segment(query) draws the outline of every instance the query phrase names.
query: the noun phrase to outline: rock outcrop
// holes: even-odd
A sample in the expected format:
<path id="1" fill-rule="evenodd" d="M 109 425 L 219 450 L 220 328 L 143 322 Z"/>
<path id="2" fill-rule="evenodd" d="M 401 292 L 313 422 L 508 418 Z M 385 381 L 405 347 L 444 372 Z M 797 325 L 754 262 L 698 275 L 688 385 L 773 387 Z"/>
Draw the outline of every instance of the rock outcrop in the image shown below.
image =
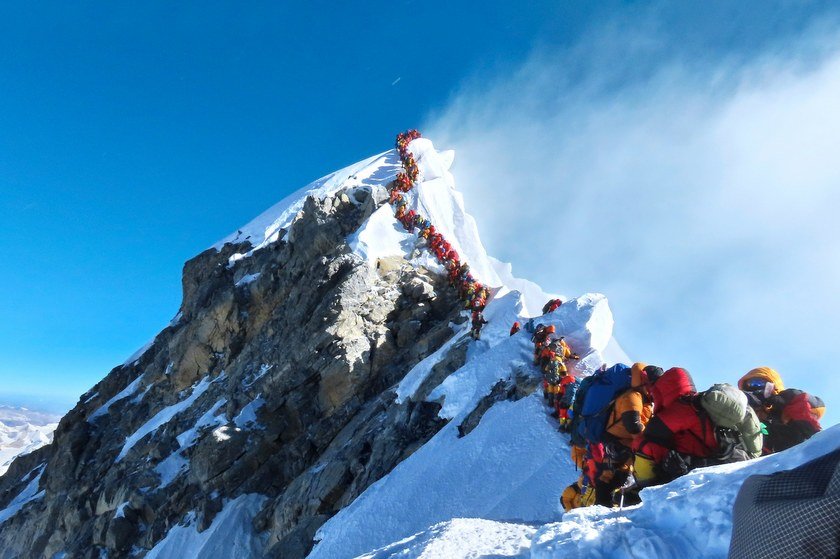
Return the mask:
<path id="1" fill-rule="evenodd" d="M 114 369 L 61 420 L 52 444 L 17 460 L 0 480 L 0 509 L 13 512 L 0 520 L 1 557 L 142 557 L 179 524 L 189 523 L 199 531 L 210 525 L 226 503 L 242 495 L 264 495 L 253 523 L 265 556 L 304 557 L 311 547 L 313 534 L 324 522 L 388 472 L 442 428 L 438 403 L 408 400 L 398 404 L 391 388 L 412 367 L 452 337 L 452 323 L 462 321 L 458 299 L 441 275 L 400 258 L 373 265 L 351 251 L 346 240 L 384 201 L 384 189 L 371 186 L 306 200 L 289 229 L 257 251 L 247 241 L 208 250 L 186 263 L 183 276 L 183 302 L 176 318 L 136 360 Z M 466 353 L 455 348 L 441 366 L 450 371 L 460 367 Z M 250 251 L 248 257 L 233 261 L 230 257 Z"/>

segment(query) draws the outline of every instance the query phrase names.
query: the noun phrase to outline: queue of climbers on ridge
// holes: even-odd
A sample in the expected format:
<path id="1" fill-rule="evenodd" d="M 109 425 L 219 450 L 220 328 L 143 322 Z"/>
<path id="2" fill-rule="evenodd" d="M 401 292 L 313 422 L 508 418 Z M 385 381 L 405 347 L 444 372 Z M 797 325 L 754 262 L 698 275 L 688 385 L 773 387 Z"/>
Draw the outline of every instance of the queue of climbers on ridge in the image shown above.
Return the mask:
<path id="1" fill-rule="evenodd" d="M 583 475 L 563 491 L 561 501 L 566 510 L 588 505 L 620 506 L 639 503 L 639 489 L 671 481 L 698 467 L 741 461 L 787 449 L 818 433 L 825 405 L 820 398 L 797 389 L 786 389 L 778 372 L 766 366 L 751 370 L 738 381 L 737 386 L 721 383 L 699 393 L 688 371 L 678 367 L 667 369 L 645 363 L 605 365 L 593 374 L 580 379 L 569 371 L 568 361 L 579 359 L 553 325 L 539 325 L 531 329 L 534 346 L 534 364 L 542 370 L 544 398 L 560 424 L 559 430 L 570 434 L 571 458 Z M 469 266 L 429 220 L 408 207 L 405 195 L 413 189 L 421 172 L 408 144 L 421 136 L 416 129 L 397 135 L 396 146 L 403 168 L 389 187 L 389 199 L 397 219 L 409 233 L 418 231 L 427 248 L 446 271 L 448 279 L 471 314 L 471 337 L 477 341 L 485 321 L 483 314 L 491 291 L 472 276 Z M 562 299 L 550 299 L 542 309 L 544 315 L 553 312 L 562 306 Z M 510 331 L 511 337 L 521 330 L 520 322 L 515 322 Z"/>
<path id="2" fill-rule="evenodd" d="M 417 130 L 410 130 L 397 135 L 396 146 L 403 169 L 390 185 L 389 202 L 395 209 L 395 217 L 409 233 L 419 232 L 419 236 L 425 240 L 426 246 L 441 265 L 445 268 L 450 285 L 457 289 L 458 297 L 465 303 L 465 308 L 471 311 L 471 337 L 475 340 L 479 340 L 482 326 L 487 323 L 483 315 L 491 291 L 473 277 L 468 264 L 461 259 L 457 252 L 429 220 L 413 210 L 409 210 L 407 202 L 404 195 L 412 190 L 419 177 L 419 168 L 413 154 L 408 149 L 410 142 L 422 136 Z"/>
<path id="3" fill-rule="evenodd" d="M 786 389 L 779 374 L 769 367 L 758 367 L 745 374 L 735 386 L 717 383 L 704 392 L 698 392 L 688 371 L 678 367 L 667 369 L 642 363 L 603 366 L 592 375 L 577 380 L 566 365 L 567 359 L 578 359 L 553 325 L 538 324 L 533 330 L 534 362 L 542 370 L 544 398 L 560 423 L 560 431 L 570 433 L 571 459 L 582 473 L 579 479 L 563 491 L 561 501 L 565 510 L 597 504 L 609 507 L 637 504 L 639 490 L 648 486 L 666 483 L 699 467 L 741 461 L 784 450 L 806 440 L 819 431 L 825 404 L 820 398 L 797 389 Z M 517 321 L 511 330 L 512 336 L 521 328 Z"/>

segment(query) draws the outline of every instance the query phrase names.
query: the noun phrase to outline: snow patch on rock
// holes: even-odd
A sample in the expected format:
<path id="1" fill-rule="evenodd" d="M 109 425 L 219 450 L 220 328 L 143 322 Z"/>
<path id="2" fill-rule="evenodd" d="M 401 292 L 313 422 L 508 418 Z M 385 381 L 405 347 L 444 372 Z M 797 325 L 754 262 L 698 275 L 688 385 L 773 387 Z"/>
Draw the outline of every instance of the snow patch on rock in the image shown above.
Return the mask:
<path id="1" fill-rule="evenodd" d="M 41 465 L 30 473 L 30 477 L 36 471 L 38 472 L 24 488 L 4 509 L 0 510 L 0 525 L 16 514 L 28 504 L 43 497 L 45 493 L 44 491 L 38 492 L 39 483 L 45 467 L 45 465 Z"/>
<path id="2" fill-rule="evenodd" d="M 155 431 L 162 426 L 167 423 L 179 413 L 189 408 L 209 387 L 212 382 L 209 378 L 205 377 L 197 384 L 193 388 L 189 397 L 177 403 L 162 409 L 127 438 L 115 462 L 120 462 L 135 445 L 145 436 Z"/>
<path id="3" fill-rule="evenodd" d="M 266 537 L 254 532 L 252 523 L 254 516 L 258 513 L 267 498 L 256 494 L 245 494 L 226 503 L 206 530 L 199 532 L 196 526 L 195 515 L 188 515 L 186 525 L 173 527 L 163 539 L 145 555 L 146 559 L 192 558 L 197 559 L 228 559 L 234 557 L 238 559 L 260 558 L 264 556 Z"/>

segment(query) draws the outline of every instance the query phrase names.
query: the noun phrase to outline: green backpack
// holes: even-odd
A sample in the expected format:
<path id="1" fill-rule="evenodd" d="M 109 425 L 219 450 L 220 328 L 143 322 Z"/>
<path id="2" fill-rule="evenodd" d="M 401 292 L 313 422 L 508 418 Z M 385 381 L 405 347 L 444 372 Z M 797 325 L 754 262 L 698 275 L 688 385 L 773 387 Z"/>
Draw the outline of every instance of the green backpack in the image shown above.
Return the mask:
<path id="1" fill-rule="evenodd" d="M 755 413 L 749 405 L 745 394 L 738 387 L 723 383 L 714 385 L 709 389 L 699 394 L 700 403 L 712 422 L 719 428 L 734 431 L 738 433 L 744 448 L 751 458 L 759 457 L 762 451 L 763 439 L 760 422 Z"/>

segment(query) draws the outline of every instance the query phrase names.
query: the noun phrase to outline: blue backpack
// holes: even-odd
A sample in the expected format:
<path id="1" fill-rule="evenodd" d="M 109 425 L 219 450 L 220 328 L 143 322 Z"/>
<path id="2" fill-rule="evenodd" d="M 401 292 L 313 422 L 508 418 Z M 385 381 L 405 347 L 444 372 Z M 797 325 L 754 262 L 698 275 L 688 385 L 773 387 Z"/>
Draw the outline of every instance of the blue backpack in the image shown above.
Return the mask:
<path id="1" fill-rule="evenodd" d="M 573 413 L 573 406 L 576 394 L 580 385 L 580 381 L 575 378 L 574 382 L 567 384 L 565 388 L 564 394 L 560 400 L 559 405 L 561 409 L 568 409 L 570 413 Z"/>
<path id="2" fill-rule="evenodd" d="M 595 379 L 595 374 L 582 378 L 576 385 L 575 393 L 572 406 L 570 408 L 572 422 L 570 428 L 570 443 L 575 446 L 586 447 L 586 440 L 583 436 L 582 413 L 583 405 L 589 388 Z"/>
<path id="3" fill-rule="evenodd" d="M 594 444 L 603 442 L 607 419 L 616 397 L 631 387 L 631 369 L 627 365 L 617 364 L 603 371 L 599 371 L 592 375 L 592 379 L 585 396 L 580 414 L 579 433 L 583 439 Z"/>

